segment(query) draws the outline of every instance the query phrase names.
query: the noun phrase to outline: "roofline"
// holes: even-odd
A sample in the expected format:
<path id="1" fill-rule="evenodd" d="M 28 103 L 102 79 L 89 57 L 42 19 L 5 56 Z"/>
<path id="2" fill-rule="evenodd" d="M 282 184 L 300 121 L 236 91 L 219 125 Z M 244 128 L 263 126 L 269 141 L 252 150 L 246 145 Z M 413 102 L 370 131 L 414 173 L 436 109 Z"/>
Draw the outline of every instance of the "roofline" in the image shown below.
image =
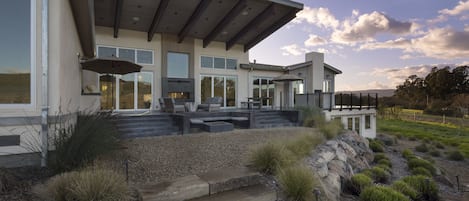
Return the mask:
<path id="1" fill-rule="evenodd" d="M 342 71 L 326 63 L 324 63 L 324 67 L 327 68 L 332 71 L 336 73 L 337 74 L 342 74 Z"/>
<path id="2" fill-rule="evenodd" d="M 272 71 L 281 72 L 285 72 L 285 68 L 283 66 L 273 65 L 266 64 L 254 63 L 250 63 L 248 64 L 240 64 L 240 68 L 242 69 L 253 70 Z"/>
<path id="3" fill-rule="evenodd" d="M 295 64 L 289 65 L 285 67 L 286 69 L 291 70 L 295 70 L 301 68 L 308 67 L 306 66 L 312 65 L 312 61 L 306 61 L 306 62 Z"/>
<path id="4" fill-rule="evenodd" d="M 268 0 L 271 2 L 277 3 L 283 5 L 296 8 L 302 10 L 304 6 L 302 3 L 295 2 L 290 0 Z"/>

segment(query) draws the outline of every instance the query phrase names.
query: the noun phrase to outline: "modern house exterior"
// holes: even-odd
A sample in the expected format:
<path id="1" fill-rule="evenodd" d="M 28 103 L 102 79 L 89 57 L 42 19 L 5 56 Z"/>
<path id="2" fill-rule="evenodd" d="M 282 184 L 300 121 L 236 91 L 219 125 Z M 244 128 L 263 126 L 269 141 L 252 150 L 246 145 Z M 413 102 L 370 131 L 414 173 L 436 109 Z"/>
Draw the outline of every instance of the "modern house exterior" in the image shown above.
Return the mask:
<path id="1" fill-rule="evenodd" d="M 21 158 L 24 165 L 35 163 L 29 154 L 40 149 L 30 144 L 44 144 L 47 140 L 48 126 L 59 114 L 72 117 L 80 111 L 112 110 L 116 112 L 141 111 L 159 111 L 158 97 L 172 97 L 179 103 L 189 102 L 202 103 L 209 97 L 222 96 L 222 108 L 227 109 L 243 108 L 250 97 L 263 98 L 262 107 L 276 109 L 295 106 L 295 94 L 309 93 L 334 92 L 334 77 L 342 71 L 324 63 L 323 53 L 308 53 L 304 63 L 288 66 L 279 66 L 259 64 L 249 60 L 249 49 L 273 33 L 294 18 L 304 5 L 288 0 L 135 0 L 6 0 L 0 2 L 0 24 L 2 28 L 0 35 L 0 122 L 0 165 Z M 80 63 L 88 59 L 109 56 L 119 57 L 143 66 L 141 72 L 122 75 L 102 75 L 82 69 Z M 283 74 L 294 74 L 304 79 L 298 82 L 274 82 L 273 78 Z M 335 110 L 325 114 L 330 118 L 343 116 L 340 112 Z M 364 120 L 369 117 L 359 114 L 347 114 Z M 374 119 L 375 111 L 369 109 L 369 114 Z M 345 116 L 343 122 L 348 123 Z M 373 137 L 372 133 L 365 136 Z M 372 129 L 375 123 L 372 119 Z"/>

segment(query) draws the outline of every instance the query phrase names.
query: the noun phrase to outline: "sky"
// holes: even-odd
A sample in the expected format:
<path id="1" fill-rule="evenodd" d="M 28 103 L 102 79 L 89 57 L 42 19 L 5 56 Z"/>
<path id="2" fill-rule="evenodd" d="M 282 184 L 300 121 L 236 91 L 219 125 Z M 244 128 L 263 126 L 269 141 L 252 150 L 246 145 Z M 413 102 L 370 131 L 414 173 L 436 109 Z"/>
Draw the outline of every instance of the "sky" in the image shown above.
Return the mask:
<path id="1" fill-rule="evenodd" d="M 469 0 L 394 0 L 390 1 L 380 0 L 294 0 L 304 4 L 304 9 L 298 13 L 297 17 L 250 50 L 250 60 L 260 63 L 283 65 L 287 65 L 304 62 L 304 53 L 313 51 L 324 53 L 326 63 L 342 70 L 343 74 L 336 76 L 336 91 L 374 89 L 394 89 L 410 75 L 426 76 L 433 66 L 439 67 L 469 65 Z"/>

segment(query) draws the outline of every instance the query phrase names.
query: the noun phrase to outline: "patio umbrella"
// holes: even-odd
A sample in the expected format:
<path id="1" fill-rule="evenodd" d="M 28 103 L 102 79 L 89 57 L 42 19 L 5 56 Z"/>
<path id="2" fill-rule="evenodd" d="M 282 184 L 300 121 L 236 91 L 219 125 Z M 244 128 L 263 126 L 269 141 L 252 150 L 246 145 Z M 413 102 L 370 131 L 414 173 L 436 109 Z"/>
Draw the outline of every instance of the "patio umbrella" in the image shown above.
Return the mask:
<path id="1" fill-rule="evenodd" d="M 135 72 L 140 72 L 142 67 L 139 65 L 132 62 L 133 61 L 126 60 L 113 56 L 111 57 L 95 58 L 87 60 L 81 62 L 82 69 L 91 71 L 96 72 L 102 74 L 118 74 L 122 75 Z M 113 81 L 111 81 L 111 101 L 113 100 L 114 94 Z M 114 102 L 112 102 L 112 109 L 114 106 Z M 107 79 L 111 79 L 115 76 L 110 76 L 112 77 Z"/>
<path id="2" fill-rule="evenodd" d="M 118 74 L 122 75 L 135 72 L 140 72 L 142 66 L 139 65 L 132 62 L 133 61 L 126 60 L 112 56 L 113 57 L 95 58 L 88 60 L 86 60 L 81 62 L 82 68 L 85 70 L 93 71 L 102 74 Z"/>

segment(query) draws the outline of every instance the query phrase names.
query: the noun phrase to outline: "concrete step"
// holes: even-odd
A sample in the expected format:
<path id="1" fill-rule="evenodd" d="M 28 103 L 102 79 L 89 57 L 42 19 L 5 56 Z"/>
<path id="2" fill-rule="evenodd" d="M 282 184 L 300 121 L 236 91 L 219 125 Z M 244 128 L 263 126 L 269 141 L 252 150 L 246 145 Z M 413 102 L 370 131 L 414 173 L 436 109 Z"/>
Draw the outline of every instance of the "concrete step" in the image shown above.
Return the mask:
<path id="1" fill-rule="evenodd" d="M 213 195 L 209 196 L 205 196 L 200 198 L 193 199 L 190 201 L 275 201 L 277 196 L 275 191 L 261 184 L 258 185 L 246 187 L 234 190 L 228 191 Z"/>
<path id="2" fill-rule="evenodd" d="M 181 131 L 177 130 L 159 130 L 157 131 L 138 132 L 122 132 L 124 133 L 122 137 L 125 138 L 129 138 L 146 137 L 157 136 L 176 135 L 181 134 Z"/>
<path id="3" fill-rule="evenodd" d="M 174 126 L 170 125 L 166 125 L 168 126 L 151 126 L 133 127 L 124 127 L 118 128 L 119 131 L 124 132 L 150 132 L 166 130 L 179 130 L 179 127 Z"/>
<path id="4" fill-rule="evenodd" d="M 275 200 L 275 193 L 273 195 L 274 199 L 270 199 L 273 194 L 260 184 L 261 178 L 262 177 L 259 173 L 251 171 L 246 168 L 241 168 L 239 169 L 225 169 L 207 172 L 202 174 L 183 177 L 170 181 L 163 182 L 156 184 L 149 184 L 138 187 L 144 201 L 176 201 L 189 200 L 198 198 L 211 200 L 220 194 L 222 197 L 217 200 L 223 200 L 223 196 L 234 196 L 232 200 Z M 226 191 L 227 195 L 223 195 Z"/>
<path id="5" fill-rule="evenodd" d="M 295 127 L 299 125 L 298 123 L 281 123 L 279 124 L 257 124 L 253 127 L 258 128 L 269 128 L 286 127 Z"/>
<path id="6" fill-rule="evenodd" d="M 198 175 L 202 180 L 206 181 L 209 185 L 210 191 L 210 195 L 222 192 L 240 188 L 259 184 L 261 179 L 261 175 L 259 173 L 251 171 L 246 168 L 239 168 L 237 169 L 224 169 L 213 171 Z"/>

